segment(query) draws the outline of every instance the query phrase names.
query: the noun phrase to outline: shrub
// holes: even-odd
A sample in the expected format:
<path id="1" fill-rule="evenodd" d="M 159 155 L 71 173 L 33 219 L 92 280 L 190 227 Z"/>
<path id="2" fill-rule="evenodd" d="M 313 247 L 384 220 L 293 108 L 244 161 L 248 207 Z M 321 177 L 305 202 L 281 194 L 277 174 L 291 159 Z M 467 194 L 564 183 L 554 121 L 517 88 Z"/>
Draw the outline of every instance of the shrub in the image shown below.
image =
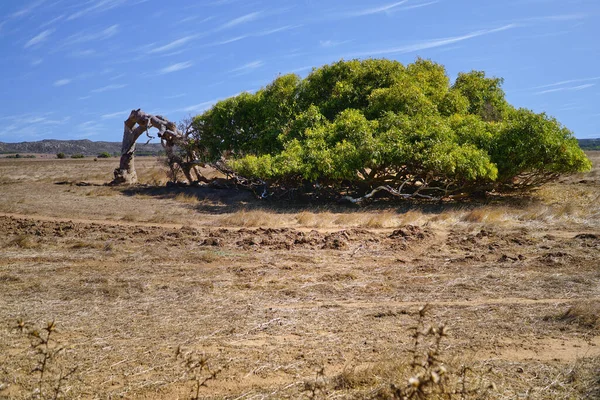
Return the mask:
<path id="1" fill-rule="evenodd" d="M 553 118 L 524 109 L 515 109 L 505 100 L 501 78 L 488 78 L 483 71 L 462 72 L 452 85 L 444 67 L 431 61 L 419 59 L 406 67 L 397 61 L 372 59 L 361 61 L 342 61 L 316 69 L 304 79 L 292 74 L 279 77 L 269 85 L 253 94 L 245 93 L 222 101 L 194 119 L 194 145 L 206 161 L 216 161 L 225 156 L 230 172 L 246 178 L 258 179 L 273 189 L 331 193 L 338 197 L 344 193 L 370 197 L 380 190 L 405 198 L 417 197 L 436 198 L 487 191 L 504 191 L 536 187 L 562 174 L 586 171 L 592 167 L 570 131 Z"/>
<path id="2" fill-rule="evenodd" d="M 61 152 L 60 152 L 56 154 L 56 157 L 59 159 L 65 159 L 66 157 L 65 153 Z"/>
<path id="3" fill-rule="evenodd" d="M 111 156 L 111 154 L 107 152 L 101 152 L 103 153 L 98 154 L 97 158 L 110 158 Z"/>
<path id="4" fill-rule="evenodd" d="M 74 154 L 70 156 L 72 157 L 70 158 L 77 159 L 81 159 L 85 157 L 83 154 Z"/>

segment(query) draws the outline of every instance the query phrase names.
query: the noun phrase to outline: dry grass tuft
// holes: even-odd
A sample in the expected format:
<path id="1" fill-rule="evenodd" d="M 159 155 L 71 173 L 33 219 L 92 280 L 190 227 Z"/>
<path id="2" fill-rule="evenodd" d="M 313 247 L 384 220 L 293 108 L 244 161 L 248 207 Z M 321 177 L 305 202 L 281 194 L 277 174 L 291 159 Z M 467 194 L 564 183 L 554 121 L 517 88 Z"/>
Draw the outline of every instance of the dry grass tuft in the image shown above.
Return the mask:
<path id="1" fill-rule="evenodd" d="M 563 313 L 555 318 L 556 320 L 579 325 L 585 328 L 596 329 L 600 329 L 600 303 L 589 301 L 580 301 Z"/>
<path id="2" fill-rule="evenodd" d="M 7 247 L 16 247 L 24 249 L 32 249 L 39 248 L 40 244 L 38 240 L 33 236 L 28 234 L 22 234 L 15 237 L 8 241 Z"/>
<path id="3" fill-rule="evenodd" d="M 504 208 L 496 206 L 497 207 L 483 207 L 474 209 L 468 212 L 461 217 L 461 220 L 465 222 L 475 223 L 494 222 L 498 222 L 504 219 L 506 215 L 506 211 Z"/>
<path id="4" fill-rule="evenodd" d="M 73 243 L 70 247 L 72 249 L 96 249 L 103 248 L 106 246 L 101 243 L 102 242 L 94 241 L 85 241 L 81 240 Z"/>
<path id="5" fill-rule="evenodd" d="M 179 193 L 179 194 L 175 196 L 174 200 L 181 203 L 191 205 L 195 205 L 199 203 L 199 201 L 197 197 L 196 196 L 184 193 Z"/>
<path id="6" fill-rule="evenodd" d="M 223 258 L 223 256 L 217 252 L 211 251 L 206 251 L 197 255 L 195 258 L 199 261 L 206 263 L 212 263 L 219 260 Z"/>
<path id="7" fill-rule="evenodd" d="M 278 214 L 259 210 L 250 210 L 252 211 L 242 210 L 222 217 L 215 221 L 218 225 L 240 227 L 272 227 L 281 225 L 281 221 Z"/>

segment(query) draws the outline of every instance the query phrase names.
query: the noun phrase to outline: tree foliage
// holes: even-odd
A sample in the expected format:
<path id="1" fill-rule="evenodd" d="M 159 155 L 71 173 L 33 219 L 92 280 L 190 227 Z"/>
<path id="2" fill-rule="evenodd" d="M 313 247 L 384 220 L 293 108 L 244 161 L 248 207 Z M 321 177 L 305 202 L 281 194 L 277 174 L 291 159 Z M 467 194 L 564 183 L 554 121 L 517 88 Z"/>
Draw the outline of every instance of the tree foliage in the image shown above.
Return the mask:
<path id="1" fill-rule="evenodd" d="M 452 85 L 443 65 L 421 59 L 407 66 L 395 61 L 383 59 L 341 61 L 315 69 L 304 80 L 293 74 L 280 76 L 270 84 L 254 93 L 244 93 L 221 101 L 193 120 L 195 145 L 206 161 L 215 161 L 224 157 L 232 170 L 238 175 L 263 181 L 272 187 L 312 190 L 361 195 L 379 187 L 400 197 L 423 197 L 436 198 L 485 190 L 509 190 L 539 185 L 561 174 L 589 170 L 591 164 L 579 147 L 572 133 L 553 118 L 524 109 L 517 109 L 506 102 L 501 79 L 487 77 L 483 71 L 460 73 Z"/>

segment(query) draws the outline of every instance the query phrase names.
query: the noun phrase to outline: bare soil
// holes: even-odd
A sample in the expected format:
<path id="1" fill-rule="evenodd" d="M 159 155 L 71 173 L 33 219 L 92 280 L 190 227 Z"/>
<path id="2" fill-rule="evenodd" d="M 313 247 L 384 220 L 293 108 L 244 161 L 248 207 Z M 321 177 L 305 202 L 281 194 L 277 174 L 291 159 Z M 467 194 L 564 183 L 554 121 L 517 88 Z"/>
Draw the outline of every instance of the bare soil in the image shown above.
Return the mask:
<path id="1" fill-rule="evenodd" d="M 54 320 L 58 330 L 52 335 L 64 348 L 49 365 L 44 379 L 52 385 L 60 380 L 60 371 L 76 370 L 62 385 L 66 398 L 98 398 L 167 399 L 190 398 L 195 392 L 194 375 L 202 382 L 210 373 L 189 370 L 186 360 L 204 355 L 211 371 L 221 371 L 198 389 L 199 398 L 374 398 L 393 384 L 402 386 L 411 372 L 412 326 L 443 324 L 449 329 L 438 354 L 453 375 L 465 364 L 475 371 L 471 382 L 494 383 L 490 398 L 595 398 L 600 388 L 600 152 L 589 152 L 595 169 L 589 174 L 565 178 L 526 197 L 467 204 L 385 204 L 358 209 L 259 202 L 241 190 L 204 188 L 168 189 L 157 185 L 164 183 L 164 169 L 155 159 L 137 159 L 138 175 L 150 185 L 126 188 L 55 183 L 62 182 L 108 183 L 118 160 L 0 160 L 0 398 L 35 398 L 39 373 L 32 373 L 38 359 L 27 331 Z M 424 322 L 419 320 L 418 309 L 427 303 L 431 306 Z M 17 327 L 19 318 L 26 324 L 25 334 Z"/>

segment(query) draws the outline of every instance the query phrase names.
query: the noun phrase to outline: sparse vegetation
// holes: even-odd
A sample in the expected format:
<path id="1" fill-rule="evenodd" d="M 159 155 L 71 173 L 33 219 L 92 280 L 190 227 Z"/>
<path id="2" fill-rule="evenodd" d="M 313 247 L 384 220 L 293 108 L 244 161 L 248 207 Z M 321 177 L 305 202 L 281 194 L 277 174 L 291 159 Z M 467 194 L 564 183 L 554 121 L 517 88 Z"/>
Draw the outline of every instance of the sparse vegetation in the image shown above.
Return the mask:
<path id="1" fill-rule="evenodd" d="M 590 152 L 594 171 L 552 183 L 529 196 L 489 199 L 484 202 L 426 204 L 372 205 L 359 209 L 340 206 L 257 201 L 244 190 L 140 186 L 131 188 L 95 186 L 110 179 L 112 164 L 88 158 L 76 163 L 50 159 L 0 161 L 0 320 L 0 398 L 29 399 L 39 384 L 39 372 L 29 374 L 43 357 L 31 347 L 30 336 L 14 327 L 15 318 L 26 315 L 28 321 L 59 321 L 59 331 L 49 335 L 63 345 L 44 375 L 44 397 L 52 398 L 60 372 L 78 368 L 61 386 L 61 398 L 84 398 L 100 393 L 106 398 L 159 399 L 200 397 L 215 398 L 390 398 L 419 393 L 409 380 L 418 376 L 422 396 L 482 397 L 487 389 L 491 398 L 545 400 L 596 398 L 599 390 L 598 283 L 597 253 L 600 237 L 598 187 L 600 153 Z M 165 170 L 153 159 L 139 159 L 137 168 L 144 182 Z M 200 367 L 202 359 L 211 368 L 187 372 L 188 353 Z M 432 304 L 426 319 L 419 323 L 418 306 Z M 218 366 L 221 370 L 215 378 L 204 382 Z M 435 385 L 436 373 L 444 387 Z M 414 333 L 420 332 L 415 351 Z M 184 349 L 176 360 L 177 347 Z"/>

